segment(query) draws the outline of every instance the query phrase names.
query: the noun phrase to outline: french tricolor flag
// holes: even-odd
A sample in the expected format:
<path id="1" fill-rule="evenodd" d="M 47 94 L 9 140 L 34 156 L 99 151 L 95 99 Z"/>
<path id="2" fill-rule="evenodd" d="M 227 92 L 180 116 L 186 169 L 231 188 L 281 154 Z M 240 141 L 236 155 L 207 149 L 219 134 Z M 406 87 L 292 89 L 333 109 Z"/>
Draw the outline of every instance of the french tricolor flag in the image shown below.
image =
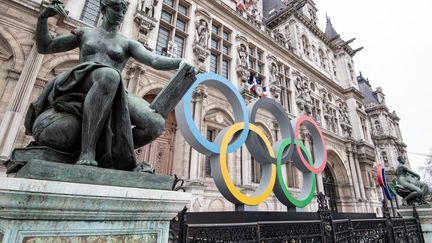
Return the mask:
<path id="1" fill-rule="evenodd" d="M 246 81 L 246 84 L 248 88 L 249 93 L 252 94 L 255 92 L 257 82 L 256 84 L 256 81 L 255 76 L 251 74 L 250 78 L 249 79 L 247 83 Z"/>

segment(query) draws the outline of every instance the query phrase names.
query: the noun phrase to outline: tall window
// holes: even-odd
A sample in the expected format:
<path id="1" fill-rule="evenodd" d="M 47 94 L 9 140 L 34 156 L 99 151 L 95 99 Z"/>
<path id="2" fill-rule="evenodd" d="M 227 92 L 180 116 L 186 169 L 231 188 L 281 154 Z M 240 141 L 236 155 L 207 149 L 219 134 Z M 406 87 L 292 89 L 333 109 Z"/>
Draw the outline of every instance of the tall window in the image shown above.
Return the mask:
<path id="1" fill-rule="evenodd" d="M 362 129 L 365 141 L 366 140 L 368 140 L 369 139 L 368 134 L 367 126 L 366 124 L 366 120 L 364 118 L 360 118 Z"/>
<path id="2" fill-rule="evenodd" d="M 285 109 L 288 113 L 292 113 L 292 98 L 291 83 L 290 72 L 290 68 L 287 66 L 280 65 L 279 69 L 281 74 L 284 74 L 281 78 L 281 104 Z"/>
<path id="3" fill-rule="evenodd" d="M 163 55 L 179 57 L 184 57 L 185 51 L 185 43 L 188 36 L 187 31 L 188 26 L 189 22 L 189 13 L 190 5 L 182 1 L 176 0 L 163 0 L 163 5 L 162 9 L 159 33 L 157 41 L 156 54 Z"/>
<path id="4" fill-rule="evenodd" d="M 251 179 L 253 183 L 260 183 L 261 179 L 261 172 L 262 174 L 261 168 L 261 164 L 259 164 L 252 156 L 251 159 L 251 173 L 252 177 Z"/>
<path id="5" fill-rule="evenodd" d="M 319 51 L 320 64 L 325 70 L 327 67 L 327 63 L 326 65 L 327 60 L 324 52 L 321 48 Z"/>
<path id="6" fill-rule="evenodd" d="M 324 191 L 326 196 L 329 197 L 329 202 L 330 210 L 333 212 L 338 212 L 336 198 L 337 197 L 336 190 L 336 185 L 335 180 L 333 174 L 328 166 L 327 166 L 322 174 L 324 187 Z"/>
<path id="7" fill-rule="evenodd" d="M 214 21 L 213 22 L 212 27 L 211 48 L 210 71 L 219 74 L 228 79 L 229 79 L 230 67 L 231 59 L 231 45 L 232 31 L 228 28 Z"/>
<path id="8" fill-rule="evenodd" d="M 296 168 L 292 161 L 290 161 L 286 164 L 287 174 L 287 183 L 288 187 L 292 188 L 296 188 L 297 187 L 296 182 L 297 175 L 296 172 Z"/>
<path id="9" fill-rule="evenodd" d="M 212 53 L 210 57 L 210 71 L 214 73 L 218 73 L 218 57 L 217 55 Z"/>
<path id="10" fill-rule="evenodd" d="M 250 43 L 248 53 L 249 51 L 249 67 L 250 71 L 253 75 L 258 76 L 262 83 L 264 84 L 264 72 L 265 68 L 264 59 L 264 51 L 262 50 Z"/>
<path id="11" fill-rule="evenodd" d="M 210 156 L 206 156 L 205 159 L 205 169 L 204 167 L 205 172 L 205 176 L 207 177 L 211 177 L 211 167 Z M 216 130 L 211 128 L 207 128 L 207 132 L 206 137 L 208 141 L 213 142 L 215 138 L 216 132 Z"/>
<path id="12" fill-rule="evenodd" d="M 81 20 L 90 25 L 95 26 L 98 24 L 100 16 L 100 0 L 86 0 L 80 19 Z"/>
<path id="13" fill-rule="evenodd" d="M 167 49 L 170 36 L 170 31 L 162 27 L 159 30 L 158 39 L 156 49 L 156 53 L 160 55 L 167 55 Z"/>

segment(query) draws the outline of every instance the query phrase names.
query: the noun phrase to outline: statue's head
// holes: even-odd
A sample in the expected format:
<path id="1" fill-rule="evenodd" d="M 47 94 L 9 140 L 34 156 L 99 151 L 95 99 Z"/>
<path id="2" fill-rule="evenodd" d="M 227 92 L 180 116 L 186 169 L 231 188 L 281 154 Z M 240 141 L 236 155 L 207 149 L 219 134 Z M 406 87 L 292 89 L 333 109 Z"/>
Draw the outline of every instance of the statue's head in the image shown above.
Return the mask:
<path id="1" fill-rule="evenodd" d="M 111 25 L 119 25 L 123 22 L 127 9 L 128 4 L 126 0 L 100 0 L 101 11 L 103 15 Z"/>
<path id="2" fill-rule="evenodd" d="M 402 155 L 400 156 L 398 156 L 398 160 L 400 164 L 405 164 L 406 162 L 406 157 Z"/>

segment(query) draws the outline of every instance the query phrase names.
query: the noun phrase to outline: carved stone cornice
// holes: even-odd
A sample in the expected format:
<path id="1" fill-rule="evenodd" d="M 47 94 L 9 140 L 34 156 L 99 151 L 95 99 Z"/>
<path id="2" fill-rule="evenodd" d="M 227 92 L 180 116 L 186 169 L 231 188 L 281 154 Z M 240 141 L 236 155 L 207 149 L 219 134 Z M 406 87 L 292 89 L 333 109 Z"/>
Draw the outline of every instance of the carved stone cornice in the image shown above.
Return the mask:
<path id="1" fill-rule="evenodd" d="M 208 88 L 205 86 L 200 85 L 193 93 L 193 95 L 192 97 L 194 102 L 200 102 L 204 100 L 204 99 L 208 97 Z"/>
<path id="2" fill-rule="evenodd" d="M 145 47 L 149 49 L 148 40 L 149 35 L 151 31 L 155 28 L 157 23 L 159 21 L 155 19 L 146 15 L 142 12 L 138 11 L 134 17 L 134 21 L 138 24 L 139 30 L 138 41 L 142 43 Z"/>

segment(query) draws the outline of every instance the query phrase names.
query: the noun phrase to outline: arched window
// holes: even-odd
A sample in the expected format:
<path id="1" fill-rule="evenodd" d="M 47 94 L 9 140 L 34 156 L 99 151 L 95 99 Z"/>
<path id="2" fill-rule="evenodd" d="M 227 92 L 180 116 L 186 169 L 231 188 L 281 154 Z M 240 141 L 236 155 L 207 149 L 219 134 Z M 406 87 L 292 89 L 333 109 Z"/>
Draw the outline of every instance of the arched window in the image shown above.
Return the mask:
<path id="1" fill-rule="evenodd" d="M 95 26 L 97 25 L 100 17 L 100 0 L 86 0 L 80 19 L 90 25 Z"/>
<path id="2" fill-rule="evenodd" d="M 336 196 L 337 198 L 335 180 L 333 174 L 328 166 L 327 166 L 324 171 L 322 175 L 323 178 L 324 190 L 325 195 L 329 198 L 329 206 L 331 211 L 334 212 L 338 212 L 337 207 Z"/>

